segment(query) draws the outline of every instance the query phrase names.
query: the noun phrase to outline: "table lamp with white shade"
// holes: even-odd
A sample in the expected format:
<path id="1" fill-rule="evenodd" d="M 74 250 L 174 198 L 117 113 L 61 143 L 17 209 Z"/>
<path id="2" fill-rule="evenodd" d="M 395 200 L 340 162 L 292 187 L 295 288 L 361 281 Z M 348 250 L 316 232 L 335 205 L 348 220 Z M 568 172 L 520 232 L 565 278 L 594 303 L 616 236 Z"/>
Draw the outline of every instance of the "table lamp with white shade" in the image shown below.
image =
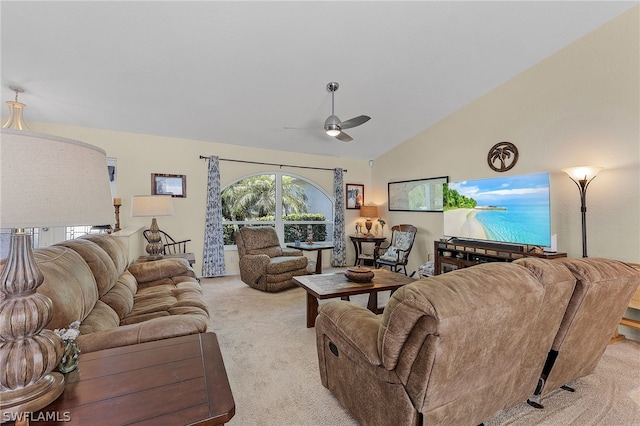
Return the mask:
<path id="1" fill-rule="evenodd" d="M 157 223 L 156 216 L 170 216 L 174 214 L 174 209 L 171 195 L 137 195 L 131 197 L 131 217 L 152 217 L 149 236 L 148 237 L 148 243 L 146 247 L 147 257 L 148 260 L 156 260 L 163 257 L 163 247 Z"/>
<path id="2" fill-rule="evenodd" d="M 0 228 L 13 228 L 8 257 L 0 263 L 0 363 L 3 372 L 0 376 L 0 419 L 9 418 L 11 413 L 31 412 L 45 407 L 59 396 L 64 388 L 64 376 L 54 371 L 62 357 L 63 345 L 59 337 L 45 327 L 52 317 L 52 301 L 36 289 L 45 281 L 33 255 L 30 238 L 24 228 L 60 226 L 99 225 L 113 222 L 113 217 L 106 154 L 102 149 L 79 141 L 17 130 L 3 129 L 0 134 Z"/>
<path id="3" fill-rule="evenodd" d="M 373 205 L 367 205 L 365 206 L 361 206 L 360 211 L 360 216 L 367 218 L 365 224 L 367 231 L 367 236 L 373 235 L 371 233 L 372 224 L 373 226 L 372 218 L 378 217 L 378 210 L 377 206 Z"/>

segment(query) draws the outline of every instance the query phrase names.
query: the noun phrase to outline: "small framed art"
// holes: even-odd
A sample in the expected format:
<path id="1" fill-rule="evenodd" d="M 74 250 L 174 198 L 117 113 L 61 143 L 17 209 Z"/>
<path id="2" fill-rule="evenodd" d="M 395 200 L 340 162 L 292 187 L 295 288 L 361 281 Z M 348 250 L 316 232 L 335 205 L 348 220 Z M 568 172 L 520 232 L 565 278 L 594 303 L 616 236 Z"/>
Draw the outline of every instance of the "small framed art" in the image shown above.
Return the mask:
<path id="1" fill-rule="evenodd" d="M 360 209 L 364 204 L 364 185 L 360 184 L 346 184 L 346 209 Z"/>
<path id="2" fill-rule="evenodd" d="M 174 197 L 186 198 L 186 175 L 163 174 L 153 173 L 151 176 L 151 195 L 170 195 Z"/>

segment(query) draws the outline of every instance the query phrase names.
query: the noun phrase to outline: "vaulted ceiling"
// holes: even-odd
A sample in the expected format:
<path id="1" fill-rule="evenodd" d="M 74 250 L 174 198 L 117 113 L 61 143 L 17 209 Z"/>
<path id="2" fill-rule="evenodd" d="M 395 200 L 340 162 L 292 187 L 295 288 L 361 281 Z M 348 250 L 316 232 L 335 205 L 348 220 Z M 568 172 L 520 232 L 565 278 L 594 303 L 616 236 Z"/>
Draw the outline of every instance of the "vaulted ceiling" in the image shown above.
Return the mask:
<path id="1" fill-rule="evenodd" d="M 637 1 L 505 1 L 347 1 L 197 1 L 4 1 L 0 2 L 1 35 L 1 100 L 15 98 L 8 86 L 17 85 L 27 90 L 18 99 L 27 104 L 24 121 L 37 121 L 316 154 L 363 159 L 375 158 L 637 4 Z M 343 120 L 363 114 L 373 117 L 367 124 L 346 131 L 355 140 L 345 143 L 324 134 L 322 124 L 331 112 L 331 96 L 325 86 L 333 80 L 341 85 L 335 96 L 335 113 Z"/>

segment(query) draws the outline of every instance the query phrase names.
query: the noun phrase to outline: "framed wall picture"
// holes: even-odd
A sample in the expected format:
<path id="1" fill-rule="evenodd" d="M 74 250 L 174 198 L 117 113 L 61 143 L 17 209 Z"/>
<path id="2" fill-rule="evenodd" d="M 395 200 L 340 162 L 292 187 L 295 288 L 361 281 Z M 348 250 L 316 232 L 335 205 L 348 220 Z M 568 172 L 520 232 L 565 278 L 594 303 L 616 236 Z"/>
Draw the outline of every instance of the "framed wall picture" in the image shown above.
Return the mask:
<path id="1" fill-rule="evenodd" d="M 186 175 L 164 174 L 153 173 L 151 176 L 151 195 L 170 195 L 174 197 L 186 198 Z"/>
<path id="2" fill-rule="evenodd" d="M 388 207 L 389 211 L 410 211 L 433 212 L 443 212 L 443 184 L 448 183 L 448 176 L 431 178 L 393 182 L 388 182 Z"/>
<path id="3" fill-rule="evenodd" d="M 364 185 L 358 184 L 346 184 L 346 209 L 360 209 L 364 204 Z"/>

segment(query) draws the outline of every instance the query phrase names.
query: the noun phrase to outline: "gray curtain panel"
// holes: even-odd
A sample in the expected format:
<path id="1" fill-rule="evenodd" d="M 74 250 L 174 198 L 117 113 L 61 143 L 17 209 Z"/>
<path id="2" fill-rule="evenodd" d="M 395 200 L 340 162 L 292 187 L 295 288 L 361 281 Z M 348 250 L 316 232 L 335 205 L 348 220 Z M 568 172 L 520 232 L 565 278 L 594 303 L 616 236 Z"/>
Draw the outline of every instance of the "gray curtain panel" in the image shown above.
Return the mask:
<path id="1" fill-rule="evenodd" d="M 222 222 L 222 207 L 220 177 L 219 164 L 219 157 L 215 156 L 211 156 L 208 160 L 208 189 L 206 211 L 206 219 L 204 241 L 202 276 L 207 277 L 221 276 L 226 274 L 224 254 L 224 244 Z"/>
<path id="2" fill-rule="evenodd" d="M 334 194 L 335 206 L 333 240 L 334 246 L 331 256 L 331 265 L 335 267 L 341 267 L 346 265 L 346 253 L 345 230 L 345 219 L 344 215 L 345 209 L 345 201 L 343 177 L 343 170 L 337 167 L 334 171 Z"/>

